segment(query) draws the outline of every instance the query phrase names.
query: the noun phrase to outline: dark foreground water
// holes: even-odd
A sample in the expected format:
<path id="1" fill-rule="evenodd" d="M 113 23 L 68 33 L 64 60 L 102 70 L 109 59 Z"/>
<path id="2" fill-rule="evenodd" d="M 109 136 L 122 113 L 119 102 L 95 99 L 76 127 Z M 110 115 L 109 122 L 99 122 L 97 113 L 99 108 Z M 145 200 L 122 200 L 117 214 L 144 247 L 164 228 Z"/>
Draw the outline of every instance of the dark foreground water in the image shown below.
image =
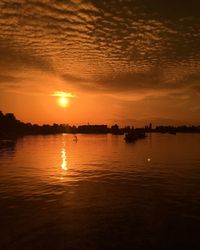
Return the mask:
<path id="1" fill-rule="evenodd" d="M 100 135 L 78 135 L 78 143 L 74 141 L 73 135 L 27 136 L 16 141 L 0 147 L 0 249 L 4 250 L 55 249 L 83 249 L 88 250 L 121 249 L 158 250 L 184 249 L 189 250 L 200 249 L 200 135 L 194 134 L 180 134 L 176 135 L 162 134 L 149 134 L 147 139 L 141 140 L 133 144 L 125 144 L 122 136 Z"/>

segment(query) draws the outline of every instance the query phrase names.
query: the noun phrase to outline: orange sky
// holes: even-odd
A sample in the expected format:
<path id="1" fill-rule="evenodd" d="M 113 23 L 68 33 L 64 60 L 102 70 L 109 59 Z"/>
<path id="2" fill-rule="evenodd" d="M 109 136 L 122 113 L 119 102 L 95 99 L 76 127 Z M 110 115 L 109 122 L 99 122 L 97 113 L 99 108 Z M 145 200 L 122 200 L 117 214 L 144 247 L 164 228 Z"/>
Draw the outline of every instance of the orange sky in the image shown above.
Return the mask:
<path id="1" fill-rule="evenodd" d="M 124 1 L 69 1 L 65 3 L 60 1 L 35 1 L 27 2 L 23 0 L 6 0 L 1 3 L 0 30 L 0 110 L 14 113 L 18 119 L 26 122 L 37 123 L 58 123 L 81 124 L 85 123 L 108 124 L 118 123 L 122 125 L 143 125 L 150 122 L 154 124 L 200 124 L 200 119 L 200 32 L 199 34 L 200 24 L 197 10 L 200 6 L 198 1 L 192 0 L 190 4 L 185 1 L 176 0 L 172 2 L 156 0 Z M 58 106 L 58 97 L 52 95 L 57 91 L 62 91 L 74 95 L 69 101 L 69 105 L 65 108 Z M 174 12 L 168 11 L 172 9 L 177 10 Z"/>

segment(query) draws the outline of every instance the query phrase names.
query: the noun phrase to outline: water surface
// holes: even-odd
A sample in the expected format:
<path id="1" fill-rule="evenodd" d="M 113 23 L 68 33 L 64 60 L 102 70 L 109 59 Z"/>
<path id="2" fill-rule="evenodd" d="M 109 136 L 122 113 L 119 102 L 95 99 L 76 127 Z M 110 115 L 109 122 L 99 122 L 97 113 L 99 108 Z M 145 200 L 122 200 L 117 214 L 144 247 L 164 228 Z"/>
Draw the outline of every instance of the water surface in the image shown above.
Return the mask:
<path id="1" fill-rule="evenodd" d="M 101 135 L 78 135 L 78 141 L 76 142 L 73 135 L 65 134 L 61 135 L 39 136 L 27 136 L 0 147 L 0 216 L 1 225 L 0 234 L 0 249 L 87 249 L 141 249 L 162 249 L 199 249 L 200 211 L 200 134 L 179 134 L 175 135 L 163 134 L 149 134 L 147 138 L 131 144 L 125 144 L 123 136 Z"/>

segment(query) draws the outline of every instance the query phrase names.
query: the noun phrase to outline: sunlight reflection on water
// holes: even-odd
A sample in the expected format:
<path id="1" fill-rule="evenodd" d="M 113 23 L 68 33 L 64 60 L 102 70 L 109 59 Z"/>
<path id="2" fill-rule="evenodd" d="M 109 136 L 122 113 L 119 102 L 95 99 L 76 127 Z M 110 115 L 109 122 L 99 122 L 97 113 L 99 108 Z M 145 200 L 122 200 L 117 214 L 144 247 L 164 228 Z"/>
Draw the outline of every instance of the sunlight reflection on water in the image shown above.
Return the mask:
<path id="1" fill-rule="evenodd" d="M 178 242 L 182 240 L 186 246 L 192 241 L 196 241 L 199 229 L 200 207 L 200 156 L 199 152 L 200 144 L 200 135 L 180 134 L 175 136 L 155 134 L 149 134 L 147 138 L 132 144 L 126 144 L 122 136 L 100 135 L 78 135 L 78 141 L 74 142 L 74 135 L 67 135 L 37 136 L 27 136 L 0 148 L 1 169 L 0 176 L 0 200 L 1 204 L 0 217 L 2 226 L 0 248 L 9 250 L 26 249 L 131 249 L 124 247 L 133 243 L 137 249 L 161 249 L 160 246 L 166 241 L 169 245 L 168 249 L 172 249 L 171 242 Z M 186 234 L 184 230 L 186 225 L 188 229 Z M 101 237 L 107 238 L 102 242 Z M 167 241 L 170 236 L 172 241 Z"/>
<path id="2" fill-rule="evenodd" d="M 68 167 L 67 166 L 67 161 L 66 152 L 65 148 L 62 148 L 61 153 L 61 157 L 62 161 L 61 166 L 62 170 L 67 171 Z"/>

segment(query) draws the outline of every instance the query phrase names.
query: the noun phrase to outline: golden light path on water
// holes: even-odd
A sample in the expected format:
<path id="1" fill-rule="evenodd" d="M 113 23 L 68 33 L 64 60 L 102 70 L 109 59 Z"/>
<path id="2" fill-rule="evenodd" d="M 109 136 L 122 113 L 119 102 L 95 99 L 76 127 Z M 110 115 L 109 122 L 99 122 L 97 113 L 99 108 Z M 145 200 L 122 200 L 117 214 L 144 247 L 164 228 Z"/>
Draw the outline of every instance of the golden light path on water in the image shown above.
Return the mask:
<path id="1" fill-rule="evenodd" d="M 68 170 L 67 163 L 66 149 L 63 147 L 61 150 L 61 157 L 62 161 L 61 166 L 62 170 L 67 171 Z"/>

